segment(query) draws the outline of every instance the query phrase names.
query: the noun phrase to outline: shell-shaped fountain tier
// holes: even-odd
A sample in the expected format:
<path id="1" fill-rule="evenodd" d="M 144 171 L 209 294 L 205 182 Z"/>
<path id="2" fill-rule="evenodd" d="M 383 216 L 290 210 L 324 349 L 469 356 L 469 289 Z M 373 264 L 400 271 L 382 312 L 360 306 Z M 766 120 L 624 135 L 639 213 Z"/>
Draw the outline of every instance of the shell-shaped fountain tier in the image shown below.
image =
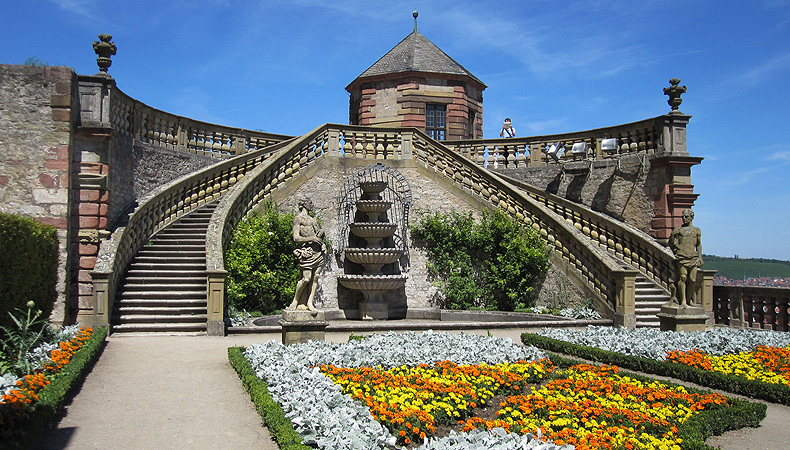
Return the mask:
<path id="1" fill-rule="evenodd" d="M 361 181 L 359 185 L 362 190 L 366 193 L 372 196 L 376 195 L 384 191 L 387 187 L 387 183 L 383 181 Z"/>
<path id="2" fill-rule="evenodd" d="M 345 248 L 345 256 L 351 261 L 358 264 L 374 266 L 380 266 L 396 262 L 400 258 L 404 251 L 400 249 L 390 248 L 377 248 L 373 249 L 359 248 Z"/>
<path id="3" fill-rule="evenodd" d="M 388 211 L 392 205 L 392 201 L 380 200 L 358 200 L 356 203 L 356 207 L 358 211 L 366 213 L 382 213 Z"/>
<path id="4" fill-rule="evenodd" d="M 397 228 L 397 224 L 392 223 L 374 222 L 365 222 L 359 223 L 355 222 L 349 224 L 350 231 L 356 236 L 364 238 L 382 238 L 392 236 Z"/>
<path id="5" fill-rule="evenodd" d="M 346 274 L 338 276 L 338 281 L 344 286 L 349 289 L 365 291 L 385 291 L 397 289 L 404 286 L 407 280 L 408 276 L 403 274 L 395 275 L 362 275 Z"/>

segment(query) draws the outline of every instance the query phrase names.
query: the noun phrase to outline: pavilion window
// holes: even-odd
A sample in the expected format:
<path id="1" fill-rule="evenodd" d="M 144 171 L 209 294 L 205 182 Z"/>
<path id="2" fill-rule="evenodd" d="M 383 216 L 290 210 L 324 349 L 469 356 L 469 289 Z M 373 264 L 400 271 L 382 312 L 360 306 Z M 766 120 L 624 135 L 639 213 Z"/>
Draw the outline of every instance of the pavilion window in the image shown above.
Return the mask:
<path id="1" fill-rule="evenodd" d="M 444 140 L 446 131 L 446 106 L 437 104 L 426 104 L 426 133 L 432 138 L 436 140 Z"/>

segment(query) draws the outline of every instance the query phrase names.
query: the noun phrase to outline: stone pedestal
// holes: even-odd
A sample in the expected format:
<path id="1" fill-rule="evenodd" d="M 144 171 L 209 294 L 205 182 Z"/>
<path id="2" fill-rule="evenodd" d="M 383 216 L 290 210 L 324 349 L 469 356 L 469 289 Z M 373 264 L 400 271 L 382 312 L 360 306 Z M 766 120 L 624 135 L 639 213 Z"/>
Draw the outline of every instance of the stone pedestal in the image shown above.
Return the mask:
<path id="1" fill-rule="evenodd" d="M 661 311 L 658 315 L 660 319 L 660 331 L 704 331 L 706 328 L 706 322 L 708 318 L 703 308 L 698 306 L 688 306 L 684 307 L 671 303 L 669 303 L 661 306 Z"/>
<path id="2" fill-rule="evenodd" d="M 288 345 L 296 343 L 304 343 L 310 340 L 325 340 L 325 329 L 327 325 L 325 318 L 325 313 L 321 311 L 295 310 L 287 310 L 283 312 L 283 318 L 280 322 L 282 329 L 282 341 L 284 345 Z"/>

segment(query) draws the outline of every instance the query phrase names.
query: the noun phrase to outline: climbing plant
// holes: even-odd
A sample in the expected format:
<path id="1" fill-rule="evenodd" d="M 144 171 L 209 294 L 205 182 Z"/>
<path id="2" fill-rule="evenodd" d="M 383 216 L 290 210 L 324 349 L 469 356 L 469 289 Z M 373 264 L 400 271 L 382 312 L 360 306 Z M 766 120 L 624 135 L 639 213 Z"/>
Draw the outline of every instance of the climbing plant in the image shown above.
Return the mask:
<path id="1" fill-rule="evenodd" d="M 425 248 L 428 256 L 427 268 L 439 290 L 438 303 L 440 307 L 450 309 L 472 309 L 477 308 L 506 311 L 533 306 L 535 302 L 535 288 L 544 279 L 548 269 L 548 252 L 544 243 L 533 229 L 524 226 L 500 210 L 484 210 L 479 222 L 474 220 L 471 213 L 461 213 L 454 210 L 448 213 L 437 212 L 429 213 L 423 212 L 419 221 L 412 229 L 412 236 L 416 244 Z"/>

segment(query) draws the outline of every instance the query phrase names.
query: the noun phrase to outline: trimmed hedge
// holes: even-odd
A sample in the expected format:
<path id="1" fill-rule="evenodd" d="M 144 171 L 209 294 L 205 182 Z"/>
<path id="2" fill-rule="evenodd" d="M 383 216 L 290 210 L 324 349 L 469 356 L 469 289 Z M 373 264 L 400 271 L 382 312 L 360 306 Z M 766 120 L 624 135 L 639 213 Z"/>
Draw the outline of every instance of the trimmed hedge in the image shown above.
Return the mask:
<path id="1" fill-rule="evenodd" d="M 228 357 L 231 364 L 235 369 L 245 388 L 249 393 L 252 401 L 274 439 L 282 450 L 310 450 L 314 448 L 303 444 L 301 438 L 295 431 L 289 419 L 287 419 L 280 405 L 273 400 L 269 393 L 267 384 L 256 375 L 250 364 L 248 359 L 244 356 L 242 347 L 230 347 L 228 351 Z"/>
<path id="2" fill-rule="evenodd" d="M 665 376 L 748 397 L 786 405 L 790 405 L 790 390 L 786 386 L 758 381 L 716 372 L 708 371 L 684 365 L 633 356 L 575 344 L 529 333 L 523 333 L 521 339 L 525 345 L 531 345 L 542 349 L 574 356 L 592 361 L 614 365 L 636 371 Z"/>
<path id="3" fill-rule="evenodd" d="M 103 351 L 108 330 L 102 326 L 94 329 L 90 339 L 79 349 L 65 366 L 55 376 L 50 379 L 51 383 L 44 387 L 38 392 L 39 398 L 14 424 L 1 424 L 0 429 L 0 436 L 1 448 L 16 449 L 22 449 L 39 448 L 45 431 L 64 405 L 73 389 L 81 383 Z"/>
<path id="4" fill-rule="evenodd" d="M 19 309 L 26 310 L 26 304 L 31 300 L 35 302 L 35 309 L 42 310 L 42 317 L 49 318 L 57 297 L 57 270 L 59 262 L 59 244 L 56 227 L 40 224 L 29 218 L 8 214 L 0 213 L 0 325 L 9 327 L 14 325 L 8 313 Z"/>
<path id="5" fill-rule="evenodd" d="M 760 422 L 766 417 L 767 408 L 765 404 L 752 402 L 726 397 L 729 407 L 718 409 L 704 410 L 692 416 L 678 427 L 678 436 L 682 439 L 681 448 L 685 450 L 710 450 L 715 449 L 704 442 L 708 437 L 722 434 L 727 431 L 740 429 L 746 427 L 758 427 Z M 563 357 L 553 353 L 548 353 L 549 358 L 555 366 L 564 369 L 579 364 L 579 361 Z M 621 375 L 627 376 L 645 383 L 653 383 L 655 379 L 629 372 L 621 371 Z M 696 389 L 683 386 L 689 393 L 707 393 Z M 678 384 L 662 380 L 661 383 L 670 386 L 678 386 Z M 527 345 L 537 345 L 533 343 Z"/>

